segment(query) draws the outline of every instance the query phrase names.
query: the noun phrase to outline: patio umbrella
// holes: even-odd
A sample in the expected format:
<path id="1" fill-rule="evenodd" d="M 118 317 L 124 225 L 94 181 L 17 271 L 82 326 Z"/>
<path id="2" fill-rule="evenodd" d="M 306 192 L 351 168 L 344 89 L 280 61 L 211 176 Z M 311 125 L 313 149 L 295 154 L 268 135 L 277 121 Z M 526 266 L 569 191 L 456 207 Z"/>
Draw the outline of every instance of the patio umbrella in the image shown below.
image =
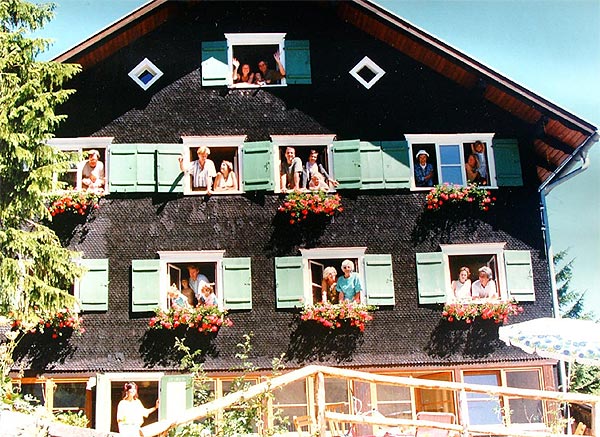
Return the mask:
<path id="1" fill-rule="evenodd" d="M 499 337 L 506 343 L 520 348 L 528 353 L 535 353 L 541 357 L 552 358 L 570 363 L 577 362 L 583 364 L 600 366 L 600 325 L 590 320 L 562 318 L 541 318 L 523 322 L 499 327 Z"/>

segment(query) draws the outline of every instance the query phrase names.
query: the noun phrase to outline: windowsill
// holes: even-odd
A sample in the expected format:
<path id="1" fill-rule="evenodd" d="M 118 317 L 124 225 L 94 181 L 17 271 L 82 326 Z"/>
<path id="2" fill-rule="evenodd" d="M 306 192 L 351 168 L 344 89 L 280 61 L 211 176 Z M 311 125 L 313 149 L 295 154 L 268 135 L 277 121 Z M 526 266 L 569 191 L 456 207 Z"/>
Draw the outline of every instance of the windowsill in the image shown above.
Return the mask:
<path id="1" fill-rule="evenodd" d="M 225 190 L 223 191 L 212 191 L 210 195 L 213 196 L 231 195 L 235 195 L 244 194 L 244 191 L 238 190 Z M 204 196 L 208 195 L 206 190 L 202 191 L 196 191 L 191 190 L 184 192 L 184 195 L 189 196 Z"/>
<path id="2" fill-rule="evenodd" d="M 267 84 L 261 85 L 257 84 L 239 83 L 237 84 L 232 84 L 228 85 L 228 88 L 233 89 L 256 89 L 260 88 L 281 87 L 285 87 L 288 85 L 283 83 L 279 84 Z"/>
<path id="3" fill-rule="evenodd" d="M 432 190 L 435 186 L 429 187 L 421 187 L 411 186 L 410 190 L 413 191 L 428 191 Z M 491 189 L 494 190 L 500 188 L 497 186 L 492 186 L 482 185 L 478 187 L 487 189 Z M 466 187 L 468 185 L 459 185 L 462 187 Z"/>

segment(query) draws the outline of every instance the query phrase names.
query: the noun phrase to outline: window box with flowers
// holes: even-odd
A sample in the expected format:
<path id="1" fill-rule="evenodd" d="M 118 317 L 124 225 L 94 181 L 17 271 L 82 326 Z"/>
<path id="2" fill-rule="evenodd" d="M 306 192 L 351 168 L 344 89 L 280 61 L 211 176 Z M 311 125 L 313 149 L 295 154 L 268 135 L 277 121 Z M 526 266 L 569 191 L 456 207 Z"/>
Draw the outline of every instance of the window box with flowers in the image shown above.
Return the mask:
<path id="1" fill-rule="evenodd" d="M 496 199 L 489 190 L 476 184 L 469 184 L 465 186 L 445 183 L 432 188 L 426 197 L 426 206 L 427 210 L 436 211 L 452 206 L 463 206 L 476 207 L 483 211 L 488 211 Z"/>
<path id="2" fill-rule="evenodd" d="M 217 333 L 222 326 L 228 327 L 233 325 L 231 320 L 226 317 L 226 311 L 221 310 L 216 306 L 207 306 L 199 305 L 196 307 L 187 307 L 173 306 L 167 310 L 155 309 L 155 316 L 150 319 L 149 324 L 150 329 L 155 330 L 178 330 L 196 332 L 203 334 Z"/>
<path id="3" fill-rule="evenodd" d="M 19 331 L 25 334 L 48 336 L 55 340 L 61 337 L 67 337 L 74 333 L 81 334 L 85 331 L 82 325 L 83 319 L 76 313 L 66 308 L 57 312 L 39 316 L 37 322 L 29 323 L 25 323 L 19 319 L 12 316 L 12 331 Z"/>
<path id="4" fill-rule="evenodd" d="M 377 307 L 353 301 L 346 300 L 336 304 L 328 302 L 311 305 L 306 305 L 302 310 L 300 318 L 303 321 L 309 321 L 323 326 L 328 329 L 333 330 L 347 326 L 357 328 L 360 332 L 364 332 L 365 325 L 374 319 L 372 313 Z"/>
<path id="5" fill-rule="evenodd" d="M 518 315 L 523 312 L 523 308 L 513 301 L 491 301 L 477 301 L 448 303 L 443 307 L 442 317 L 448 320 L 448 322 L 460 321 L 464 320 L 468 324 L 472 323 L 475 319 L 479 318 L 483 320 L 494 320 L 495 323 L 502 323 L 507 321 L 509 316 L 514 315 Z"/>
<path id="6" fill-rule="evenodd" d="M 101 196 L 98 194 L 91 191 L 71 190 L 52 194 L 48 196 L 49 205 L 48 209 L 52 217 L 61 216 L 84 216 L 94 209 L 99 207 L 98 203 Z"/>
<path id="7" fill-rule="evenodd" d="M 282 205 L 278 208 L 278 212 L 287 216 L 290 225 L 297 224 L 318 217 L 330 218 L 342 212 L 343 208 L 339 194 L 330 194 L 322 190 L 308 192 L 294 191 L 287 194 Z"/>

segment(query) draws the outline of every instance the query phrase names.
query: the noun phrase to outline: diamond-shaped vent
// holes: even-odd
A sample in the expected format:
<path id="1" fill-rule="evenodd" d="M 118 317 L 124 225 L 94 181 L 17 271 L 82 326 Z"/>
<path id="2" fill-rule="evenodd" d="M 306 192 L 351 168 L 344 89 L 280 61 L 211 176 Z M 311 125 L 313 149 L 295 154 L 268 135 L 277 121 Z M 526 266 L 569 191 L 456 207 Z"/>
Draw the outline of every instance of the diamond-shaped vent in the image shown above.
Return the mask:
<path id="1" fill-rule="evenodd" d="M 369 58 L 370 57 L 365 56 L 350 72 L 353 77 L 366 88 L 369 89 L 385 74 L 385 71 Z"/>
<path id="2" fill-rule="evenodd" d="M 161 70 L 149 60 L 146 58 L 138 64 L 135 68 L 130 71 L 128 75 L 143 89 L 146 90 L 160 78 L 164 74 Z"/>

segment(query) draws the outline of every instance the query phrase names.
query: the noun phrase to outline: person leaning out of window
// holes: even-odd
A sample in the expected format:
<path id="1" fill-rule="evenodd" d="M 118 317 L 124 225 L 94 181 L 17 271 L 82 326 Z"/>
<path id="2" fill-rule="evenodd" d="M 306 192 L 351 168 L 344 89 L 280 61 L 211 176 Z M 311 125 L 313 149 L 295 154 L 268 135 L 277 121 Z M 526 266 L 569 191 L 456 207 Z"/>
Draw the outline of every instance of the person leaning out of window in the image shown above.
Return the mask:
<path id="1" fill-rule="evenodd" d="M 472 283 L 471 292 L 473 299 L 499 299 L 498 293 L 491 268 L 486 266 L 482 266 L 478 271 L 478 275 L 479 279 Z"/>
<path id="2" fill-rule="evenodd" d="M 455 302 L 468 301 L 472 299 L 471 293 L 471 289 L 472 285 L 470 277 L 470 268 L 464 266 L 459 269 L 459 274 L 457 280 L 452 281 L 451 286 L 451 292 L 449 293 L 448 300 L 450 302 Z"/>
<path id="3" fill-rule="evenodd" d="M 208 195 L 212 194 L 213 179 L 217 175 L 213 160 L 208 159 L 208 155 L 210 155 L 210 149 L 205 146 L 201 146 L 197 150 L 198 159 L 194 161 L 186 168 L 183 163 L 184 159 L 182 155 L 179 158 L 179 165 L 181 171 L 192 176 L 192 187 L 201 191 L 206 191 L 207 196 Z"/>
<path id="4" fill-rule="evenodd" d="M 346 300 L 360 302 L 360 295 L 362 288 L 358 274 L 354 272 L 354 264 L 351 260 L 345 259 L 342 263 L 341 267 L 344 275 L 339 277 L 336 285 L 336 289 L 339 294 L 339 298 L 340 302 Z"/>

